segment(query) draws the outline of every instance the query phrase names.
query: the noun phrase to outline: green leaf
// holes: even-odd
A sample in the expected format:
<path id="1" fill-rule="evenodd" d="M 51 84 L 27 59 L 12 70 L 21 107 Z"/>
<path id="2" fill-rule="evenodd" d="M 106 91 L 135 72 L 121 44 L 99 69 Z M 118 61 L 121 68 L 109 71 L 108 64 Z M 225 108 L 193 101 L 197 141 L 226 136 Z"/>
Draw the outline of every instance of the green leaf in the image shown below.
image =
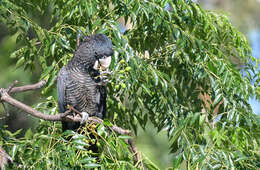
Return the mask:
<path id="1" fill-rule="evenodd" d="M 30 128 L 26 131 L 25 135 L 25 139 L 31 139 L 33 136 L 33 134 Z"/>
<path id="2" fill-rule="evenodd" d="M 16 68 L 17 68 L 24 64 L 25 60 L 24 56 L 23 58 L 22 56 L 16 63 Z"/>
<path id="3" fill-rule="evenodd" d="M 198 112 L 194 114 L 192 118 L 191 124 L 194 124 L 196 121 L 197 120 L 200 118 L 200 113 Z"/>
<path id="4" fill-rule="evenodd" d="M 76 145 L 77 148 L 77 146 L 80 147 L 80 146 L 77 145 L 85 146 L 89 146 L 89 144 L 88 144 L 84 141 L 80 139 L 75 140 L 75 139 L 71 142 L 74 142 L 72 143 Z M 83 148 L 79 148 L 81 149 Z"/>
<path id="5" fill-rule="evenodd" d="M 73 140 L 88 139 L 87 136 L 79 134 L 74 134 L 72 137 Z"/>
<path id="6" fill-rule="evenodd" d="M 206 116 L 207 115 L 203 114 L 200 116 L 199 123 L 200 126 L 203 125 L 204 121 L 205 123 Z"/>
<path id="7" fill-rule="evenodd" d="M 104 125 L 110 127 L 114 126 L 113 125 L 109 120 L 105 119 L 104 118 L 103 123 Z"/>
<path id="8" fill-rule="evenodd" d="M 54 56 L 55 48 L 55 44 L 56 46 L 55 39 L 51 45 L 51 55 Z"/>
<path id="9" fill-rule="evenodd" d="M 92 162 L 96 159 L 91 157 L 87 157 L 82 159 L 81 158 L 80 163 L 84 164 L 87 163 Z"/>
<path id="10" fill-rule="evenodd" d="M 118 137 L 118 138 L 123 139 L 131 139 L 133 137 L 125 135 L 121 135 L 119 136 Z"/>
<path id="11" fill-rule="evenodd" d="M 85 164 L 84 167 L 89 168 L 97 168 L 102 166 L 100 164 L 92 163 L 88 163 L 90 164 Z"/>
<path id="12" fill-rule="evenodd" d="M 215 107 L 221 100 L 222 102 L 223 97 L 222 94 L 218 94 L 214 100 L 213 104 L 214 104 Z"/>
<path id="13" fill-rule="evenodd" d="M 228 72 L 225 72 L 222 80 L 223 80 L 223 84 L 226 84 L 226 81 L 228 76 Z"/>
<path id="14" fill-rule="evenodd" d="M 173 143 L 179 138 L 180 134 L 182 131 L 184 127 L 182 126 L 180 127 L 179 127 L 175 129 L 174 130 L 172 135 L 171 136 L 171 143 Z"/>
<path id="15" fill-rule="evenodd" d="M 151 93 L 150 89 L 148 88 L 143 84 L 141 85 L 145 91 L 148 95 L 152 96 Z"/>
<path id="16" fill-rule="evenodd" d="M 52 65 L 50 66 L 49 66 L 45 69 L 41 75 L 41 78 L 39 79 L 42 79 L 46 77 L 48 75 L 49 77 L 49 75 L 53 69 L 55 67 Z"/>
<path id="17" fill-rule="evenodd" d="M 153 77 L 155 81 L 155 86 L 159 85 L 158 84 L 158 77 L 154 69 L 151 69 L 154 77 Z"/>
<path id="18" fill-rule="evenodd" d="M 12 148 L 12 150 L 11 154 L 12 152 L 11 157 L 14 158 L 15 158 L 16 155 L 19 147 L 16 145 L 15 144 Z"/>

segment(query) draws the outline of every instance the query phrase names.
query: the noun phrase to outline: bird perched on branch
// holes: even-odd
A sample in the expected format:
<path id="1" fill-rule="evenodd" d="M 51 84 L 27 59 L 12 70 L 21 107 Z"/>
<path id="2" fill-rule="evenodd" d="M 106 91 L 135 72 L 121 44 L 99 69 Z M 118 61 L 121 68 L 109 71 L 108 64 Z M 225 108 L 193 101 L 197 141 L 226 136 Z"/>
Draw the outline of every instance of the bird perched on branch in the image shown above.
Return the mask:
<path id="1" fill-rule="evenodd" d="M 106 112 L 106 89 L 105 85 L 107 81 L 106 76 L 107 72 L 106 71 L 110 64 L 113 53 L 112 44 L 111 40 L 106 36 L 102 34 L 93 35 L 84 37 L 83 41 L 78 44 L 78 47 L 73 56 L 66 66 L 62 67 L 58 75 L 57 83 L 58 93 L 58 104 L 60 112 L 64 112 L 68 109 L 68 105 L 73 107 L 82 113 L 82 123 L 68 122 L 62 122 L 63 131 L 68 129 L 73 130 L 80 128 L 80 124 L 84 124 L 88 116 L 95 116 L 104 119 Z"/>

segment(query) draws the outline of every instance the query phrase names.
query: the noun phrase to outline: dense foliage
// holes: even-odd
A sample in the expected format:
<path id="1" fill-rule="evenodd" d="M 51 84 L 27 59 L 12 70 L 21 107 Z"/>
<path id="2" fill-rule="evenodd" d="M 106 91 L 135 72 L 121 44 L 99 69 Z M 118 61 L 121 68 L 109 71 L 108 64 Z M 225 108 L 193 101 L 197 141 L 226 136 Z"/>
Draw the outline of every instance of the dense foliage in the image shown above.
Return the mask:
<path id="1" fill-rule="evenodd" d="M 249 97 L 256 95 L 259 100 L 259 75 L 256 71 L 255 60 L 251 55 L 251 51 L 248 43 L 244 36 L 233 27 L 227 17 L 214 12 L 202 10 L 196 3 L 188 0 L 168 1 L 139 1 L 135 0 L 115 1 L 79 1 L 69 0 L 23 1 L 1 0 L 0 5 L 0 15 L 10 32 L 17 35 L 16 42 L 24 45 L 14 52 L 10 57 L 17 58 L 17 67 L 21 66 L 32 71 L 39 65 L 42 69 L 41 79 L 45 79 L 49 82 L 42 92 L 45 96 L 55 93 L 55 77 L 60 69 L 72 57 L 76 44 L 76 35 L 79 30 L 86 35 L 97 33 L 104 33 L 110 37 L 114 45 L 115 54 L 110 68 L 113 72 L 111 82 L 108 86 L 109 94 L 108 103 L 108 120 L 114 124 L 137 131 L 138 123 L 144 130 L 149 119 L 158 130 L 166 129 L 171 146 L 169 150 L 174 153 L 173 168 L 185 167 L 189 169 L 201 168 L 206 169 L 255 169 L 260 166 L 259 143 L 259 123 L 248 102 Z M 72 132 L 61 135 L 60 124 L 41 121 L 34 133 L 28 131 L 24 138 L 19 139 L 2 128 L 1 133 L 1 138 L 3 145 L 14 159 L 25 167 L 31 169 L 42 167 L 50 168 L 79 167 L 99 167 L 109 168 L 136 167 L 123 139 L 128 136 L 118 136 L 113 133 L 106 133 L 109 127 L 99 126 L 98 132 L 101 148 L 105 148 L 98 157 L 86 151 L 84 146 L 88 144 L 87 136 Z M 34 107 L 48 114 L 57 114 L 57 105 L 55 97 L 51 96 Z M 42 21 L 34 20 L 34 15 L 48 15 L 48 27 L 43 27 Z M 144 160 L 145 165 L 153 170 L 157 168 L 148 161 Z M 72 135 L 71 141 L 64 140 L 66 135 Z M 124 27 L 122 21 L 126 21 L 128 27 Z"/>

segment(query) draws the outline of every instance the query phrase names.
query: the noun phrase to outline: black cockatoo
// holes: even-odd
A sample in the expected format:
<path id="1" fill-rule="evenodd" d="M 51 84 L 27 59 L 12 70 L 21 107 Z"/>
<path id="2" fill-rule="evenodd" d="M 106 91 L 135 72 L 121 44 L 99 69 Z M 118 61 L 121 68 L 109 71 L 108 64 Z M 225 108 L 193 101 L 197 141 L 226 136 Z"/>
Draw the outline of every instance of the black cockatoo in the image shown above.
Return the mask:
<path id="1" fill-rule="evenodd" d="M 66 66 L 62 67 L 58 75 L 57 81 L 58 97 L 58 104 L 60 112 L 64 112 L 68 109 L 67 106 L 69 105 L 81 112 L 85 115 L 90 116 L 95 116 L 104 119 L 106 112 L 106 89 L 104 80 L 102 75 L 104 70 L 107 70 L 110 64 L 113 53 L 112 44 L 111 40 L 106 36 L 102 34 L 95 35 L 84 37 L 83 41 L 79 45 L 73 56 Z M 62 127 L 63 131 L 68 129 L 75 130 L 80 127 L 80 123 L 68 122 L 62 122 Z"/>

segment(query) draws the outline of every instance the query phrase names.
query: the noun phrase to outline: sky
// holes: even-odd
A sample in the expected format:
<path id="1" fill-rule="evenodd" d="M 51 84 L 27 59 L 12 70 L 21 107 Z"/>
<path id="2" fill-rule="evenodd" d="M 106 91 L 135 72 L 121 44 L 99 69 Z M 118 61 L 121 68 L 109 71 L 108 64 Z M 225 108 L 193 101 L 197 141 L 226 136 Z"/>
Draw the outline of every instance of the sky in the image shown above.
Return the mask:
<path id="1" fill-rule="evenodd" d="M 249 37 L 251 43 L 252 53 L 252 54 L 254 57 L 259 59 L 260 53 L 260 30 L 254 30 L 250 32 Z M 253 98 L 249 100 L 249 104 L 250 103 L 253 110 L 255 114 L 256 114 L 260 115 L 260 103 L 255 99 Z"/>

